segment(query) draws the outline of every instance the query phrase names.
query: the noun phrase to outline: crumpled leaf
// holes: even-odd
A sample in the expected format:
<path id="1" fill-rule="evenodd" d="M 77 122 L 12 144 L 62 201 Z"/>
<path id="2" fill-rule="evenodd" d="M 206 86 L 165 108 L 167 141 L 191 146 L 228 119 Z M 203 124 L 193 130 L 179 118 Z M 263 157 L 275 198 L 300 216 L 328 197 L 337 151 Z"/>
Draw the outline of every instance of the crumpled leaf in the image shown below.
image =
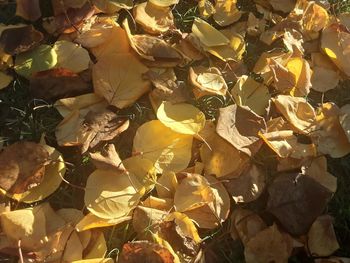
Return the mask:
<path id="1" fill-rule="evenodd" d="M 133 10 L 135 21 L 142 26 L 145 31 L 151 34 L 161 34 L 167 32 L 174 24 L 174 18 L 172 13 L 170 7 L 162 7 L 156 6 L 148 1 L 143 3 L 136 5 Z"/>
<path id="2" fill-rule="evenodd" d="M 328 26 L 323 30 L 321 38 L 321 48 L 330 59 L 334 62 L 336 66 L 348 76 L 350 76 L 350 54 L 347 49 L 349 45 L 350 37 L 350 33 L 344 29 L 342 25 L 338 23 L 333 23 Z"/>
<path id="3" fill-rule="evenodd" d="M 38 185 L 42 182 L 45 171 L 45 167 L 49 161 L 49 154 L 42 145 L 31 142 L 22 141 L 13 144 L 5 148 L 0 154 L 0 187 L 10 193 L 22 193 Z"/>
<path id="4" fill-rule="evenodd" d="M 205 123 L 205 115 L 199 109 L 194 106 L 190 104 L 182 103 L 177 104 L 173 104 L 170 102 L 163 102 L 159 107 L 157 111 L 157 117 L 161 123 L 175 132 L 182 134 L 195 135 L 199 133 L 204 127 Z"/>
<path id="5" fill-rule="evenodd" d="M 324 210 L 328 202 L 332 196 L 332 193 L 326 188 L 309 176 L 298 173 L 283 173 L 278 176 L 268 188 L 269 198 L 267 206 L 267 210 L 277 218 L 286 231 L 287 231 L 293 235 L 300 235 L 306 233 L 314 221 Z"/>
<path id="6" fill-rule="evenodd" d="M 318 138 L 317 144 L 318 150 L 323 153 L 329 155 L 334 158 L 338 158 L 342 157 L 346 155 L 350 152 L 350 143 L 348 139 L 347 135 L 341 125 L 339 117 L 341 112 L 337 105 L 333 103 L 325 103 L 318 109 L 318 113 L 316 117 L 315 130 L 314 135 Z"/>
<path id="7" fill-rule="evenodd" d="M 271 66 L 272 71 L 274 76 L 274 81 L 276 88 L 280 91 L 285 92 L 289 92 L 293 96 L 302 97 L 306 96 L 309 92 L 312 85 L 311 82 L 311 71 L 309 63 L 306 60 L 299 57 L 294 57 L 287 62 L 285 67 L 278 63 L 279 62 L 274 62 Z"/>
<path id="8" fill-rule="evenodd" d="M 90 156 L 93 162 L 97 169 L 107 170 L 110 169 L 116 169 L 120 171 L 124 171 L 126 170 L 115 148 L 114 144 L 108 144 L 101 152 L 89 153 Z"/>
<path id="9" fill-rule="evenodd" d="M 292 239 L 289 235 L 284 233 L 279 230 L 275 223 L 273 225 L 265 229 L 258 233 L 248 241 L 245 247 L 244 253 L 246 262 L 249 263 L 282 262 L 287 262 L 290 255 L 292 251 Z"/>
<path id="10" fill-rule="evenodd" d="M 172 263 L 175 263 L 174 257 L 170 251 L 165 247 L 161 245 L 156 243 L 152 243 L 148 241 L 134 241 L 132 242 L 124 243 L 122 251 L 119 257 L 119 263 L 137 263 L 142 258 L 146 262 Z"/>
<path id="11" fill-rule="evenodd" d="M 258 234 L 258 233 L 267 228 L 266 224 L 261 218 L 261 217 L 252 211 L 238 207 L 233 210 L 231 217 L 231 222 L 232 222 L 230 230 L 231 237 L 235 240 L 240 239 L 245 246 L 246 246 L 249 240 Z"/>
<path id="12" fill-rule="evenodd" d="M 94 90 L 96 94 L 104 97 L 110 104 L 119 108 L 124 108 L 132 104 L 140 97 L 150 89 L 150 81 L 142 79 L 142 74 L 146 73 L 149 70 L 130 53 L 121 53 L 119 54 L 113 54 L 110 56 L 104 56 L 98 60 L 98 61 L 93 67 L 93 78 Z"/>
<path id="13" fill-rule="evenodd" d="M 230 198 L 224 186 L 213 176 L 208 176 L 204 177 L 197 174 L 187 174 L 185 178 L 179 183 L 174 196 L 174 205 L 177 211 L 185 213 L 190 218 L 201 228 L 213 229 L 220 225 L 228 216 L 230 208 Z"/>
<path id="14" fill-rule="evenodd" d="M 137 179 L 131 174 L 116 171 L 104 170 L 95 170 L 88 178 L 86 186 L 84 199 L 86 207 L 90 212 L 99 217 L 105 219 L 114 219 L 123 217 L 129 214 L 129 213 L 138 203 L 142 195 L 139 191 L 141 186 Z"/>
<path id="15" fill-rule="evenodd" d="M 57 55 L 57 63 L 55 67 L 68 69 L 76 73 L 78 73 L 89 68 L 90 58 L 88 51 L 74 43 L 65 40 L 61 40 L 54 43 L 53 48 Z"/>
<path id="16" fill-rule="evenodd" d="M 327 214 L 322 216 L 318 217 L 312 225 L 308 233 L 308 240 L 307 244 L 311 255 L 317 257 L 325 257 L 329 256 L 335 252 L 339 247 L 339 246 L 333 226 L 333 218 Z"/>
<path id="17" fill-rule="evenodd" d="M 141 158 L 147 159 L 154 163 L 154 165 L 158 172 L 169 171 L 179 172 L 188 166 L 191 158 L 192 136 L 190 135 L 176 133 L 167 127 L 158 120 L 152 120 L 154 121 L 147 122 L 139 127 L 134 138 L 133 148 L 135 153 L 142 156 Z M 158 134 L 162 134 L 156 138 L 154 136 Z"/>
<path id="18" fill-rule="evenodd" d="M 131 46 L 141 57 L 146 60 L 143 62 L 150 66 L 165 67 L 173 67 L 177 65 L 182 62 L 182 55 L 173 47 L 165 41 L 157 37 L 144 34 L 132 35 L 128 23 L 126 19 L 123 23 L 125 29 Z"/>
<path id="19" fill-rule="evenodd" d="M 259 198 L 265 188 L 265 178 L 266 176 L 264 171 L 259 167 L 253 164 L 246 169 L 239 177 L 226 179 L 223 183 L 226 188 L 228 192 L 236 203 L 245 203 L 253 201 Z"/>
<path id="20" fill-rule="evenodd" d="M 54 68 L 47 70 L 38 72 L 33 75 L 30 80 L 30 85 L 29 87 L 31 92 L 35 97 L 39 99 L 50 100 L 54 100 L 66 97 L 76 96 L 86 92 L 90 90 L 87 82 L 82 79 L 82 77 L 71 71 L 67 69 L 61 68 Z"/>
<path id="21" fill-rule="evenodd" d="M 259 149 L 262 144 L 258 135 L 259 132 L 263 132 L 266 128 L 266 124 L 264 119 L 249 109 L 248 107 L 244 106 L 231 105 L 220 109 L 220 113 L 216 127 L 216 131 L 219 135 L 230 143 L 238 150 L 245 153 L 250 156 L 254 155 Z"/>
<path id="22" fill-rule="evenodd" d="M 82 144 L 81 152 L 84 153 L 90 148 L 94 147 L 102 141 L 108 141 L 113 139 L 129 127 L 129 120 L 119 118 L 117 114 L 109 110 L 105 110 L 100 112 L 94 112 L 92 111 L 87 113 L 81 126 L 77 134 L 77 136 Z"/>
<path id="23" fill-rule="evenodd" d="M 35 21 L 41 17 L 41 12 L 39 0 L 16 0 L 16 15 L 21 17 L 27 20 L 31 21 Z"/>
<path id="24" fill-rule="evenodd" d="M 201 159 L 204 165 L 205 174 L 210 175 L 214 175 L 219 178 L 225 176 L 232 178 L 239 176 L 249 161 L 249 157 L 245 154 L 240 152 L 234 147 L 215 132 L 215 127 L 211 126 L 213 127 L 206 128 L 202 131 L 209 133 L 207 135 L 201 134 L 208 144 L 204 144 L 200 149 L 200 153 Z M 236 162 L 232 162 L 233 159 Z"/>
<path id="25" fill-rule="evenodd" d="M 269 92 L 267 88 L 264 84 L 256 82 L 255 80 L 250 77 L 243 75 L 238 81 L 232 89 L 231 93 L 235 100 L 238 106 L 247 106 L 258 115 L 265 115 L 267 106 L 268 106 L 268 102 L 270 98 Z"/>
<path id="26" fill-rule="evenodd" d="M 242 12 L 238 10 L 236 4 L 237 4 L 237 0 L 217 0 L 216 3 L 215 8 L 215 12 L 213 16 L 215 22 L 221 26 L 226 26 L 231 24 L 239 20 L 242 14 Z"/>
<path id="27" fill-rule="evenodd" d="M 215 94 L 225 96 L 227 92 L 228 88 L 226 83 L 219 69 L 215 67 L 206 68 L 201 66 L 196 67 L 190 67 L 189 72 L 189 80 L 191 84 L 195 87 L 193 91 L 195 96 L 198 98 L 202 96 L 207 95 Z"/>
<path id="28" fill-rule="evenodd" d="M 272 99 L 273 102 L 278 110 L 289 122 L 299 133 L 303 134 L 307 134 L 315 127 L 313 127 L 316 117 L 315 111 L 311 105 L 304 98 L 298 97 L 294 97 L 286 95 L 279 95 Z"/>
<path id="29" fill-rule="evenodd" d="M 33 73 L 50 69 L 56 66 L 58 59 L 57 53 L 51 46 L 47 45 L 41 45 L 29 51 L 20 54 L 16 57 L 14 69 L 20 75 L 26 78 L 30 78 Z"/>
<path id="30" fill-rule="evenodd" d="M 13 27 L 8 26 L 8 27 L 1 31 L 0 44 L 1 48 L 3 49 L 5 53 L 12 55 L 19 54 L 23 52 L 27 51 L 37 46 L 43 38 L 43 34 L 39 31 L 35 29 L 32 25 L 27 25 L 29 26 Z"/>

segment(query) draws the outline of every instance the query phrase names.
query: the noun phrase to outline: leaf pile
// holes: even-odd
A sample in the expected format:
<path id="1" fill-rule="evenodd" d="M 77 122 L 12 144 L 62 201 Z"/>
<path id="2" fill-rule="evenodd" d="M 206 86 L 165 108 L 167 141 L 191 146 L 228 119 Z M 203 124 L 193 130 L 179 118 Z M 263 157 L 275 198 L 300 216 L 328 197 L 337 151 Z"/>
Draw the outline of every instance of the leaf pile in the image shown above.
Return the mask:
<path id="1" fill-rule="evenodd" d="M 16 14 L 29 23 L 0 26 L 0 89 L 8 89 L 14 79 L 25 78 L 33 97 L 51 102 L 63 118 L 55 129 L 56 143 L 49 147 L 43 140 L 39 143 L 22 141 L 4 147 L 0 153 L 0 190 L 3 195 L 31 206 L 2 206 L 0 212 L 1 233 L 0 252 L 20 257 L 20 262 L 188 262 L 210 262 L 206 236 L 229 224 L 229 235 L 243 244 L 245 262 L 287 262 L 291 256 L 302 253 L 318 262 L 344 262 L 348 260 L 333 256 L 339 246 L 330 215 L 324 212 L 337 188 L 337 178 L 328 172 L 326 156 L 340 158 L 350 153 L 350 104 L 338 106 L 332 102 L 316 101 L 311 98 L 336 88 L 338 83 L 350 78 L 350 16 L 333 17 L 327 1 L 287 0 L 256 0 L 254 12 L 245 12 L 239 9 L 236 0 L 200 0 L 195 4 L 201 16 L 194 19 L 190 32 L 183 32 L 176 26 L 173 10 L 180 2 L 176 0 L 121 1 L 103 0 L 51 0 L 52 17 L 42 17 L 39 1 L 17 1 Z M 66 163 L 56 148 L 63 149 L 67 147 L 76 147 L 92 161 L 96 169 L 87 177 L 84 193 L 85 209 L 79 210 L 73 207 L 54 210 L 47 199 L 63 182 L 75 187 L 65 179 Z M 129 221 L 135 238 L 124 243 L 118 257 L 106 256 L 107 246 L 103 231 Z M 146 120 L 137 122 L 124 113 L 139 101 L 147 101 L 154 111 Z M 199 104 L 210 95 L 226 102 L 210 118 Z M 245 62 L 251 38 L 265 48 L 251 66 Z M 122 137 L 131 145 L 132 153 L 125 156 L 115 142 Z"/>

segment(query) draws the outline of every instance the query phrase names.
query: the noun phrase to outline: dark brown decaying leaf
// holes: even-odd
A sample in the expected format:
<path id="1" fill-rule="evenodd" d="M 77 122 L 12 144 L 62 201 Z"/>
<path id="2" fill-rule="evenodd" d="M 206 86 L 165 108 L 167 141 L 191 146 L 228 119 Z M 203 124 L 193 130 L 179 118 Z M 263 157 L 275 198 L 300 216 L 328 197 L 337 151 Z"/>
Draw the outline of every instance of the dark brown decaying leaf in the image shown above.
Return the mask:
<path id="1" fill-rule="evenodd" d="M 124 244 L 123 249 L 120 255 L 119 262 L 122 263 L 139 263 L 141 258 L 143 262 L 166 263 L 174 263 L 174 257 L 167 248 L 161 245 L 147 241 L 135 241 Z"/>
<path id="2" fill-rule="evenodd" d="M 279 175 L 268 188 L 269 196 L 267 210 L 275 216 L 283 226 L 285 230 L 293 235 L 301 235 L 306 233 L 315 219 L 322 213 L 331 197 L 332 197 L 332 193 L 327 189 L 308 176 L 304 175 L 301 173 L 284 173 Z"/>
<path id="3" fill-rule="evenodd" d="M 16 15 L 20 16 L 26 20 L 35 21 L 41 17 L 40 3 L 39 0 L 16 0 L 17 5 L 16 10 Z"/>
<path id="4" fill-rule="evenodd" d="M 247 107 L 243 106 L 232 105 L 225 108 L 221 108 L 217 126 L 216 131 L 220 136 L 226 140 L 231 144 L 237 149 L 251 156 L 255 154 L 259 149 L 262 144 L 262 142 L 257 134 L 266 130 L 266 124 L 264 118 L 256 114 Z"/>
<path id="5" fill-rule="evenodd" d="M 85 81 L 77 74 L 67 69 L 60 68 L 52 69 L 36 73 L 30 80 L 30 91 L 36 98 L 40 98 L 46 100 L 55 100 L 68 97 L 77 96 L 89 92 L 90 90 L 89 84 Z"/>
<path id="6" fill-rule="evenodd" d="M 0 154 L 0 187 L 11 193 L 21 193 L 40 184 L 43 178 L 45 171 L 45 166 L 48 161 L 49 153 L 39 144 L 31 142 L 23 142 L 25 141 L 15 143 L 5 148 Z"/>
<path id="7" fill-rule="evenodd" d="M 119 118 L 117 114 L 108 110 L 100 112 L 94 112 L 90 111 L 86 116 L 82 127 L 78 133 L 78 137 L 82 138 L 83 144 L 81 149 L 82 153 L 86 152 L 90 148 L 92 148 L 102 141 L 106 141 L 111 140 L 127 129 L 129 126 L 129 120 Z"/>
<path id="8" fill-rule="evenodd" d="M 43 34 L 39 31 L 35 29 L 31 24 L 27 26 L 19 27 L 6 29 L 1 33 L 0 42 L 0 46 L 7 54 L 14 55 L 27 51 L 39 45 L 39 42 L 43 40 Z"/>

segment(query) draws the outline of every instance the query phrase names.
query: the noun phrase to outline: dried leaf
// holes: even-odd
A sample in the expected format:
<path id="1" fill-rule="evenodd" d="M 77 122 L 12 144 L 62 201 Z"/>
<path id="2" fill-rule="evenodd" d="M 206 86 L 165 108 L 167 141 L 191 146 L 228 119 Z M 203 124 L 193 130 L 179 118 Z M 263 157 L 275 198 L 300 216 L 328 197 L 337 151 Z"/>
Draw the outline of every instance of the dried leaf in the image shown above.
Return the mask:
<path id="1" fill-rule="evenodd" d="M 333 218 L 327 214 L 322 216 L 318 217 L 312 225 L 308 233 L 308 241 L 307 245 L 311 255 L 317 257 L 325 257 L 329 256 L 334 253 L 338 248 L 339 250 L 339 246 L 333 226 Z"/>
<path id="2" fill-rule="evenodd" d="M 208 47 L 219 46 L 228 45 L 230 40 L 226 37 L 216 29 L 209 24 L 203 20 L 199 18 L 195 18 L 194 21 L 192 28 L 192 33 L 199 39 L 201 43 Z"/>
<path id="3" fill-rule="evenodd" d="M 296 0 L 268 0 L 269 4 L 270 3 L 274 10 L 279 11 L 281 11 L 285 13 L 288 13 L 294 9 L 296 2 Z"/>
<path id="4" fill-rule="evenodd" d="M 236 4 L 237 4 L 237 0 L 217 0 L 216 3 L 215 8 L 215 12 L 213 16 L 215 22 L 221 26 L 226 26 L 231 24 L 239 20 L 242 14 L 242 12 L 238 10 Z"/>
<path id="5" fill-rule="evenodd" d="M 245 106 L 241 107 L 236 105 L 232 105 L 227 107 L 220 109 L 220 113 L 217 124 L 216 131 L 219 135 L 230 143 L 238 150 L 245 153 L 250 156 L 254 155 L 259 149 L 262 143 L 258 135 L 259 132 L 263 132 L 266 128 L 266 124 L 264 119 L 255 113 Z"/>
<path id="6" fill-rule="evenodd" d="M 244 253 L 246 262 L 249 263 L 282 262 L 288 262 L 288 259 L 291 254 L 292 250 L 292 238 L 288 235 L 280 231 L 275 224 L 258 233 L 248 241 L 245 247 Z"/>
<path id="7" fill-rule="evenodd" d="M 268 211 L 272 213 L 277 218 L 284 228 L 285 230 L 294 235 L 298 235 L 305 234 L 314 221 L 323 211 L 332 195 L 330 191 L 310 177 L 299 173 L 283 173 L 277 177 L 269 187 L 268 189 L 269 195 L 269 199 L 267 207 Z"/>
<path id="8" fill-rule="evenodd" d="M 261 217 L 252 211 L 244 209 L 237 207 L 233 212 L 231 216 L 231 237 L 235 240 L 239 238 L 246 247 L 249 240 L 258 234 L 258 233 L 267 228 L 266 224 L 261 218 Z"/>
<path id="9" fill-rule="evenodd" d="M 269 91 L 265 85 L 257 82 L 253 79 L 247 76 L 243 75 L 238 81 L 232 89 L 231 92 L 238 106 L 247 106 L 253 111 L 257 114 L 262 116 L 265 115 L 268 104 L 270 97 Z"/>
<path id="10" fill-rule="evenodd" d="M 227 92 L 228 88 L 226 83 L 219 69 L 214 67 L 207 68 L 199 66 L 197 67 L 190 67 L 189 72 L 189 81 L 195 88 L 193 91 L 195 96 L 198 98 L 202 96 L 207 95 L 215 94 L 225 96 Z"/>
<path id="11" fill-rule="evenodd" d="M 174 257 L 170 251 L 166 248 L 160 244 L 152 243 L 148 241 L 132 241 L 134 242 L 125 243 L 124 245 L 119 259 L 120 263 L 137 263 L 142 258 L 146 262 L 172 263 L 175 263 Z"/>
<path id="12" fill-rule="evenodd" d="M 43 99 L 48 101 L 68 97 L 79 95 L 85 93 L 90 90 L 88 83 L 83 80 L 80 76 L 73 72 L 67 69 L 59 68 L 55 68 L 43 71 L 33 74 L 30 80 L 30 85 L 29 87 L 31 92 L 36 98 Z"/>
<path id="13" fill-rule="evenodd" d="M 45 167 L 49 161 L 49 154 L 42 145 L 30 142 L 23 142 L 25 141 L 15 143 L 5 148 L 0 155 L 0 187 L 11 194 L 19 194 L 39 185 L 42 183 L 45 171 Z"/>
<path id="14" fill-rule="evenodd" d="M 0 90 L 7 87 L 13 80 L 13 77 L 4 73 L 0 71 Z"/>
<path id="15" fill-rule="evenodd" d="M 126 170 L 115 148 L 114 144 L 108 144 L 101 152 L 89 153 L 90 156 L 93 162 L 97 169 L 107 170 L 110 169 L 116 169 L 120 171 L 124 171 Z"/>
<path id="16" fill-rule="evenodd" d="M 254 164 L 252 164 L 249 168 L 244 171 L 238 178 L 231 178 L 227 179 L 223 182 L 228 192 L 232 197 L 236 203 L 245 203 L 253 201 L 259 198 L 265 188 L 265 179 L 266 175 L 262 169 Z"/>
<path id="17" fill-rule="evenodd" d="M 160 7 L 155 5 L 148 1 L 143 3 L 136 5 L 133 10 L 134 12 L 135 21 L 142 26 L 145 31 L 151 34 L 161 34 L 167 32 L 174 24 L 174 18 L 170 8 L 168 7 Z"/>
<path id="18" fill-rule="evenodd" d="M 350 142 L 350 104 L 347 104 L 342 107 L 341 107 L 340 111 L 340 115 L 339 117 L 340 123 L 347 137 L 349 142 Z"/>
<path id="19" fill-rule="evenodd" d="M 104 97 L 110 104 L 119 108 L 124 108 L 132 104 L 150 89 L 150 82 L 142 78 L 142 74 L 146 73 L 149 70 L 131 54 L 127 53 L 121 53 L 119 54 L 113 54 L 110 56 L 103 56 L 93 67 L 93 79 L 94 89 L 96 94 Z"/>
<path id="20" fill-rule="evenodd" d="M 29 50 L 37 46 L 43 39 L 43 34 L 39 31 L 35 29 L 31 24 L 27 26 L 15 27 L 9 27 L 4 29 L 1 33 L 0 41 L 0 45 L 4 52 L 11 55 L 15 55 Z"/>
<path id="21" fill-rule="evenodd" d="M 30 21 L 34 21 L 38 20 L 41 16 L 41 12 L 39 0 L 16 0 L 16 15 L 21 17 L 25 19 Z"/>

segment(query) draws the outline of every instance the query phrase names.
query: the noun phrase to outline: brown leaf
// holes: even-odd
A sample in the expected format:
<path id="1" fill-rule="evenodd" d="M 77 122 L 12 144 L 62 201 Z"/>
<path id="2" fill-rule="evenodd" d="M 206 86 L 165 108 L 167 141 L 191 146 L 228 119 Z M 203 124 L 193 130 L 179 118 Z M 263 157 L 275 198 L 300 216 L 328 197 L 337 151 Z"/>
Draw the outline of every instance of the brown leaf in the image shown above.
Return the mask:
<path id="1" fill-rule="evenodd" d="M 41 17 L 40 3 L 39 0 L 16 0 L 16 15 L 21 17 L 27 20 L 34 21 L 35 21 Z"/>
<path id="2" fill-rule="evenodd" d="M 113 139 L 129 127 L 129 121 L 124 119 L 119 118 L 117 114 L 109 110 L 105 110 L 100 112 L 96 112 L 90 111 L 85 117 L 85 119 L 78 133 L 78 137 L 82 139 L 83 144 L 81 149 L 82 153 L 86 152 L 89 148 L 93 148 L 102 141 L 108 141 Z"/>
<path id="3" fill-rule="evenodd" d="M 236 203 L 244 203 L 253 201 L 257 199 L 265 189 L 265 174 L 263 170 L 254 164 L 247 168 L 238 178 L 230 178 L 223 181 L 225 187 Z"/>
<path id="4" fill-rule="evenodd" d="M 315 219 L 322 213 L 331 197 L 333 193 L 310 177 L 299 173 L 284 173 L 279 175 L 268 188 L 269 196 L 267 207 L 268 211 L 272 213 L 279 221 L 283 226 L 285 230 L 294 235 L 300 235 L 306 233 Z"/>
<path id="5" fill-rule="evenodd" d="M 55 100 L 63 98 L 71 97 L 83 94 L 89 92 L 90 90 L 89 84 L 85 81 L 77 74 L 67 69 L 60 68 L 52 69 L 36 73 L 30 80 L 30 90 L 34 97 L 46 100 Z"/>
<path id="6" fill-rule="evenodd" d="M 39 44 L 43 39 L 43 34 L 39 31 L 35 29 L 32 25 L 28 25 L 28 26 L 9 28 L 2 31 L 0 39 L 0 46 L 7 54 L 14 55 L 27 51 L 39 45 Z"/>
<path id="7" fill-rule="evenodd" d="M 124 244 L 119 260 L 120 263 L 139 263 L 142 258 L 143 262 L 166 263 L 174 263 L 174 257 L 169 250 L 160 244 L 152 243 L 148 241 L 135 241 Z"/>
<path id="8" fill-rule="evenodd" d="M 334 253 L 338 248 L 339 250 L 339 246 L 333 226 L 333 218 L 327 214 L 322 216 L 318 217 L 312 225 L 308 233 L 308 247 L 310 254 L 314 257 L 324 257 L 329 256 Z"/>
<path id="9" fill-rule="evenodd" d="M 94 6 L 88 1 L 80 8 L 70 8 L 66 10 L 66 12 L 57 15 L 53 17 L 46 18 L 43 23 L 43 26 L 48 33 L 53 34 L 65 33 L 69 33 L 77 31 L 77 29 L 83 25 L 83 21 L 91 17 L 95 12 Z"/>
<path id="10" fill-rule="evenodd" d="M 266 129 L 266 124 L 264 119 L 252 111 L 246 106 L 237 106 L 236 104 L 220 109 L 220 113 L 217 124 L 216 131 L 219 135 L 231 144 L 237 149 L 242 152 L 246 153 L 248 156 L 252 156 L 258 151 L 262 144 L 258 135 L 259 132 L 264 132 Z"/>
<path id="11" fill-rule="evenodd" d="M 261 217 L 252 211 L 244 209 L 237 207 L 233 212 L 231 216 L 231 237 L 235 240 L 240 239 L 245 246 L 251 238 L 252 238 L 267 227 L 266 223 L 261 219 Z"/>
<path id="12" fill-rule="evenodd" d="M 244 255 L 247 263 L 256 263 L 277 262 L 281 263 L 288 262 L 288 259 L 291 254 L 292 250 L 292 239 L 289 235 L 284 233 L 280 231 L 275 224 L 263 230 L 249 240 L 245 247 Z"/>
<path id="13" fill-rule="evenodd" d="M 109 144 L 104 148 L 103 148 L 101 152 L 91 153 L 89 153 L 93 163 L 96 167 L 98 169 L 106 170 L 111 169 L 116 169 L 121 171 L 125 171 L 126 170 L 115 148 L 114 144 Z"/>
<path id="14" fill-rule="evenodd" d="M 2 188 L 10 193 L 22 193 L 35 186 L 39 185 L 43 179 L 46 165 L 48 161 L 49 153 L 39 144 L 31 142 L 26 142 L 22 141 L 13 144 L 5 148 L 0 154 L 0 186 Z"/>

